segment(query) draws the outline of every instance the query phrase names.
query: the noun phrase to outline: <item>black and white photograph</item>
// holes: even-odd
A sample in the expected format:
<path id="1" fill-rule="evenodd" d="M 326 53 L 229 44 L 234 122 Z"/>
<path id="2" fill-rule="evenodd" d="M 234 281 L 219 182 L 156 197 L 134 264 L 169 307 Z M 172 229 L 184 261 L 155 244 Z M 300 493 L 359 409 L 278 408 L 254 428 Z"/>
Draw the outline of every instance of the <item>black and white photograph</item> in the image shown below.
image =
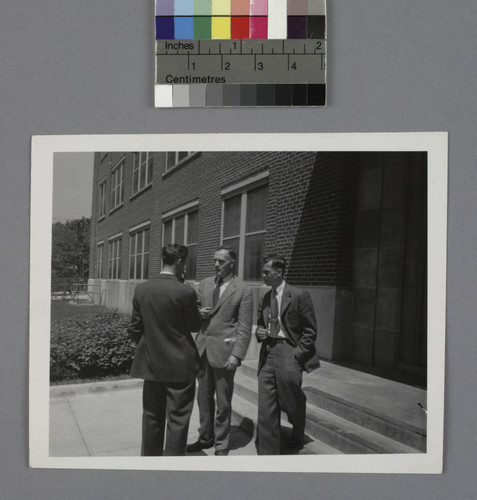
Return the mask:
<path id="1" fill-rule="evenodd" d="M 139 469 L 334 472 L 441 473 L 443 437 L 446 234 L 447 140 L 446 133 L 404 133 L 400 134 L 219 134 L 119 136 L 50 136 L 33 138 L 31 214 L 30 461 L 32 467 Z"/>
<path id="2" fill-rule="evenodd" d="M 282 0 L 4 1 L 0 9 L 0 213 L 2 297 L 0 301 L 0 500 L 216 500 L 302 500 L 470 500 L 476 497 L 477 424 L 477 264 L 477 63 L 477 1 L 371 1 Z"/>

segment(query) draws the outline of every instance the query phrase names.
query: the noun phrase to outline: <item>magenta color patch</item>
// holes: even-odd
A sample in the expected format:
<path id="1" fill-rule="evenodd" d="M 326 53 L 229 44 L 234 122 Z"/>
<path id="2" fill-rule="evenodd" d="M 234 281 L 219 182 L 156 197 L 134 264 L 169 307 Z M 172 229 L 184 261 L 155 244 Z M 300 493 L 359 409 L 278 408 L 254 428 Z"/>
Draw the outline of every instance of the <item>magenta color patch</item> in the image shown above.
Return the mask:
<path id="1" fill-rule="evenodd" d="M 268 17 L 250 17 L 250 39 L 267 39 L 268 35 Z"/>

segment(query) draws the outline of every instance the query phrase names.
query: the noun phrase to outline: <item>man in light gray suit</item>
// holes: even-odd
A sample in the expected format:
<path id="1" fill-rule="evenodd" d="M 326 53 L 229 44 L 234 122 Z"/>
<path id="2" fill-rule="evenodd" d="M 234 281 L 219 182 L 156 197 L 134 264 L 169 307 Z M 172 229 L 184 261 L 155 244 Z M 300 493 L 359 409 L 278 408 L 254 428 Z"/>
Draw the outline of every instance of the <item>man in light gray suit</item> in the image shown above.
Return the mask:
<path id="1" fill-rule="evenodd" d="M 202 369 L 198 376 L 198 400 L 200 420 L 199 440 L 186 448 L 190 454 L 215 446 L 215 455 L 228 455 L 230 446 L 231 403 L 233 392 L 235 370 L 244 358 L 247 351 L 251 336 L 253 305 L 252 293 L 250 287 L 233 275 L 236 253 L 228 247 L 220 247 L 214 255 L 215 276 L 204 279 L 200 282 L 197 294 L 200 314 L 202 318 L 202 324 L 195 340 L 201 359 Z"/>

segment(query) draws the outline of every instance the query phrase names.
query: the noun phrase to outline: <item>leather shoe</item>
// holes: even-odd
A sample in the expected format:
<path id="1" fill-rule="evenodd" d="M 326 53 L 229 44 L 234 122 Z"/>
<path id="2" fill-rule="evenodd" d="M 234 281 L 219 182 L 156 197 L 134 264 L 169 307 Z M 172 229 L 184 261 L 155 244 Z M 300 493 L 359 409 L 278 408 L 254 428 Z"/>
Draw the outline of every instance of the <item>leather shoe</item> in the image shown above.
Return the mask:
<path id="1" fill-rule="evenodd" d="M 229 453 L 229 451 L 227 450 L 216 450 L 214 454 L 216 456 L 227 456 Z"/>
<path id="2" fill-rule="evenodd" d="M 198 440 L 198 441 L 192 444 L 188 445 L 187 444 L 186 451 L 189 453 L 195 453 L 200 451 L 204 449 L 208 449 L 212 447 L 214 443 L 205 443 Z"/>
<path id="3" fill-rule="evenodd" d="M 294 440 L 290 440 L 287 444 L 286 442 L 285 448 L 288 450 L 298 450 L 296 451 L 302 450 L 304 446 L 303 442 L 299 442 Z"/>

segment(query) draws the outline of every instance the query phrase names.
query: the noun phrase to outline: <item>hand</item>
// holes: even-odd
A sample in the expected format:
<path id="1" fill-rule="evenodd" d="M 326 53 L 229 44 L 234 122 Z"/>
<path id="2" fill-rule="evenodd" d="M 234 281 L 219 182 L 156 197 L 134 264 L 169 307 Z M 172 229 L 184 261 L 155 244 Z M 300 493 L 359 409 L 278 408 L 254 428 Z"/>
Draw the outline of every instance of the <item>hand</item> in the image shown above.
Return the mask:
<path id="1" fill-rule="evenodd" d="M 212 309 L 211 307 L 202 307 L 204 308 L 199 308 L 199 313 L 202 319 L 206 320 L 207 319 L 210 317 L 210 313 Z"/>
<path id="2" fill-rule="evenodd" d="M 230 355 L 225 366 L 226 370 L 230 371 L 237 370 L 235 369 L 239 366 L 240 360 L 236 356 L 232 355 Z"/>
<path id="3" fill-rule="evenodd" d="M 267 329 L 266 329 L 262 327 L 258 326 L 255 333 L 256 337 L 258 341 L 264 341 L 268 336 L 268 334 Z"/>

